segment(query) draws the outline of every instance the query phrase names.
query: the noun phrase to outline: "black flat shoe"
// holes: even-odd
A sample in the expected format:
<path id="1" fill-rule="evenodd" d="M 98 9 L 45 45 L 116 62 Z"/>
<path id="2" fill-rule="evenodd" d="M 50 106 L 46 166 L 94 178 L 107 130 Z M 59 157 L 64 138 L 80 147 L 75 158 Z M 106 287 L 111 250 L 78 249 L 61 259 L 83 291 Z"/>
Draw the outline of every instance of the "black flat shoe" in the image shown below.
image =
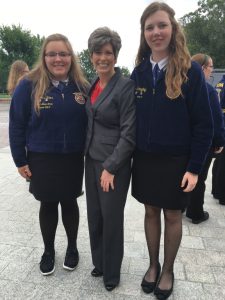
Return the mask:
<path id="1" fill-rule="evenodd" d="M 106 284 L 105 287 L 107 291 L 112 291 L 114 289 L 116 289 L 114 288 L 118 285 L 110 284 Z"/>
<path id="2" fill-rule="evenodd" d="M 158 279 L 160 275 L 161 270 L 161 266 L 160 263 L 158 263 L 157 270 L 156 280 L 153 282 L 149 282 L 145 280 L 145 277 L 148 271 L 146 272 L 141 284 L 142 290 L 146 293 L 148 294 L 153 292 L 155 288 L 158 281 Z"/>
<path id="3" fill-rule="evenodd" d="M 219 199 L 219 204 L 221 205 L 225 205 L 225 199 Z"/>
<path id="4" fill-rule="evenodd" d="M 92 276 L 95 277 L 99 277 L 103 275 L 103 272 L 100 271 L 96 268 L 94 268 L 91 273 Z"/>
<path id="5" fill-rule="evenodd" d="M 158 287 L 159 282 L 157 285 L 154 291 L 154 295 L 155 294 L 157 299 L 160 300 L 164 300 L 168 298 L 170 298 L 168 297 L 172 294 L 174 282 L 174 273 L 172 273 L 172 285 L 170 289 L 168 290 L 163 290 Z"/>
<path id="6" fill-rule="evenodd" d="M 192 223 L 195 224 L 199 224 L 209 219 L 209 214 L 206 210 L 205 212 L 204 210 L 203 215 L 200 219 L 192 219 Z"/>

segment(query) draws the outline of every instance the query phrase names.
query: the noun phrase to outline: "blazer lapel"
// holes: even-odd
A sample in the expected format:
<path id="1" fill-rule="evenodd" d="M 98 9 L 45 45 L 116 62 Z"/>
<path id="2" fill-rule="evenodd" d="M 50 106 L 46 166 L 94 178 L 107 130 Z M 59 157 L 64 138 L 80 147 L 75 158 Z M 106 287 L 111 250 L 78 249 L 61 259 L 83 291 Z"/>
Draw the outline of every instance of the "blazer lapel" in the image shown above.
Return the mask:
<path id="1" fill-rule="evenodd" d="M 95 102 L 92 107 L 92 108 L 95 112 L 99 106 L 107 99 L 108 95 L 109 95 L 116 84 L 118 80 L 121 76 L 120 70 L 117 68 L 115 68 L 115 73 L 112 77 L 107 85 L 102 92 L 97 98 Z M 96 82 L 99 78 L 97 78 L 91 88 L 90 91 L 89 96 L 90 94 L 92 89 Z"/>

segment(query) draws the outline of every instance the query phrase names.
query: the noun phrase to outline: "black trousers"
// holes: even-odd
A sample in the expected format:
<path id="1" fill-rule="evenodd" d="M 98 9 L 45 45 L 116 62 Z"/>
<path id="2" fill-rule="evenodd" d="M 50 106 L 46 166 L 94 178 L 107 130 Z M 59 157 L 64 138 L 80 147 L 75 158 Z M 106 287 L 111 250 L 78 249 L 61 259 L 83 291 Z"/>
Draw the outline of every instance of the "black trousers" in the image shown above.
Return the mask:
<path id="1" fill-rule="evenodd" d="M 212 172 L 212 193 L 214 196 L 216 198 L 220 200 L 225 201 L 225 149 L 223 149 L 223 150 L 216 158 L 213 165 Z"/>
<path id="2" fill-rule="evenodd" d="M 213 156 L 213 150 L 210 150 L 209 154 L 207 156 L 203 167 L 200 174 L 199 173 L 198 181 L 195 188 L 192 192 L 189 193 L 189 204 L 186 211 L 186 216 L 190 218 L 195 220 L 200 219 L 203 217 L 204 213 L 203 207 L 204 203 L 205 187 L 206 188 L 205 182 L 207 178 L 208 172 Z"/>
<path id="3" fill-rule="evenodd" d="M 87 209 L 89 230 L 92 258 L 93 264 L 98 270 L 103 272 L 104 283 L 117 285 L 120 280 L 120 272 L 124 251 L 124 211 L 130 179 L 131 171 L 130 161 L 125 164 L 116 174 L 114 178 L 114 189 L 104 193 L 100 185 L 100 179 L 102 171 L 103 171 L 102 162 L 96 161 L 86 156 L 85 165 L 85 179 L 86 189 Z"/>

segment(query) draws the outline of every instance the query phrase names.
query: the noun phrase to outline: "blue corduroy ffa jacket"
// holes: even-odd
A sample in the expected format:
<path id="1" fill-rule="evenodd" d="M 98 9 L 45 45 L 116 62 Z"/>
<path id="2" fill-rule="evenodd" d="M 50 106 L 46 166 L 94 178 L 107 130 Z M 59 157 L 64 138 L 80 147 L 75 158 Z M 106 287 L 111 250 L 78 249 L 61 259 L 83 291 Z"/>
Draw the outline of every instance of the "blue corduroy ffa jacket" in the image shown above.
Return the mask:
<path id="1" fill-rule="evenodd" d="M 222 79 L 217 83 L 216 87 L 215 87 L 218 93 L 220 101 L 220 103 L 222 110 L 224 118 L 224 124 L 225 122 L 225 75 L 223 75 Z"/>
<path id="2" fill-rule="evenodd" d="M 223 94 L 224 94 L 225 88 L 225 75 L 223 75 L 220 81 L 216 84 L 215 89 L 217 90 L 219 97 Z"/>
<path id="3" fill-rule="evenodd" d="M 199 174 L 209 149 L 211 145 L 213 133 L 213 125 L 206 84 L 201 68 L 197 63 L 193 62 L 188 74 L 188 81 L 182 85 L 182 93 L 183 95 L 174 100 L 170 99 L 166 96 L 165 76 L 165 71 L 161 71 L 157 82 L 154 89 L 153 85 L 152 66 L 148 59 L 135 68 L 130 78 L 136 82 L 136 91 L 135 89 L 136 103 L 137 133 L 137 140 L 136 144 L 138 149 L 147 152 L 168 154 L 181 156 L 182 155 L 189 155 L 189 161 L 187 167 L 187 171 L 197 174 Z"/>
<path id="4" fill-rule="evenodd" d="M 46 93 L 40 100 L 40 114 L 35 113 L 32 97 L 32 82 L 24 78 L 17 87 L 13 95 L 10 108 L 9 127 L 9 137 L 11 150 L 14 161 L 18 168 L 27 164 L 27 157 L 26 152 L 29 151 L 45 153 L 67 153 L 84 151 L 85 138 L 86 132 L 87 118 L 85 110 L 85 101 L 84 97 L 80 92 L 76 84 L 71 82 L 61 91 L 57 88 L 51 85 Z"/>
<path id="5" fill-rule="evenodd" d="M 220 147 L 224 146 L 225 142 L 225 132 L 223 116 L 222 111 L 219 100 L 218 95 L 218 94 L 215 88 L 214 88 L 208 83 L 207 82 L 207 87 L 209 96 L 209 100 L 212 113 L 213 123 L 214 127 L 214 131 L 212 145 L 213 148 Z"/>

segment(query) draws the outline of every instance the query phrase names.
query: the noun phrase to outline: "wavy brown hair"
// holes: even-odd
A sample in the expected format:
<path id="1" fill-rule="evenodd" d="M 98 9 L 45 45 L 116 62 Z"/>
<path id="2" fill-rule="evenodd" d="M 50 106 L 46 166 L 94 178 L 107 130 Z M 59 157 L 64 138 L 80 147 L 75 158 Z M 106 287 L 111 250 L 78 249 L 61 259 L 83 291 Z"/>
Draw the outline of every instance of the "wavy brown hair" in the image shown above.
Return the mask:
<path id="1" fill-rule="evenodd" d="M 67 37 L 61 34 L 56 33 L 49 36 L 45 39 L 41 49 L 39 59 L 36 65 L 28 75 L 27 78 L 32 80 L 34 89 L 33 88 L 34 106 L 37 113 L 40 109 L 40 99 L 45 93 L 49 87 L 51 80 L 51 74 L 48 69 L 45 62 L 45 51 L 48 43 L 55 41 L 60 41 L 64 42 L 68 50 L 71 54 L 71 66 L 68 75 L 69 79 L 74 81 L 77 85 L 80 91 L 86 93 L 89 84 L 85 78 L 78 62 L 78 60 L 73 50 L 72 46 Z"/>
<path id="2" fill-rule="evenodd" d="M 25 74 L 27 68 L 27 70 L 29 69 L 27 63 L 21 60 L 17 60 L 13 62 L 10 68 L 7 85 L 7 90 L 10 95 L 12 95 L 15 89 L 19 82 L 23 77 Z"/>
<path id="3" fill-rule="evenodd" d="M 142 15 L 140 20 L 141 26 L 141 30 L 140 43 L 138 51 L 135 62 L 136 66 L 140 64 L 144 59 L 149 59 L 151 51 L 146 41 L 144 36 L 145 26 L 146 19 L 151 15 L 155 13 L 160 10 L 164 11 L 168 14 L 172 27 L 172 33 L 171 40 L 169 46 L 169 56 L 166 71 L 165 81 L 166 85 L 166 93 L 169 98 L 174 99 L 181 95 L 182 95 L 181 86 L 183 83 L 187 81 L 187 72 L 191 65 L 191 60 L 190 55 L 188 49 L 186 45 L 186 40 L 183 32 L 179 24 L 175 18 L 175 13 L 173 9 L 165 3 L 159 2 L 154 2 L 147 6 Z"/>

